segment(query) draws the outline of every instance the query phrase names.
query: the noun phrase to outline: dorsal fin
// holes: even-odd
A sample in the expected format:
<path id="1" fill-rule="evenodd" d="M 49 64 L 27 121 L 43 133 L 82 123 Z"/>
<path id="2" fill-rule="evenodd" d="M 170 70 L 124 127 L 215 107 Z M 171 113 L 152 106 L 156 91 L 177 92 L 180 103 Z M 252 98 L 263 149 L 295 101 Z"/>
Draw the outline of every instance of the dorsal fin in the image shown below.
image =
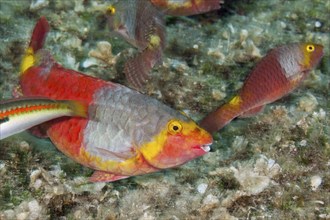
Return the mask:
<path id="1" fill-rule="evenodd" d="M 41 17 L 38 21 L 34 28 L 31 38 L 29 46 L 26 50 L 23 58 L 21 63 L 20 70 L 21 74 L 23 74 L 26 70 L 35 65 L 36 59 L 35 55 L 37 51 L 41 49 L 43 47 L 47 34 L 49 31 L 49 25 L 47 20 L 45 17 Z"/>

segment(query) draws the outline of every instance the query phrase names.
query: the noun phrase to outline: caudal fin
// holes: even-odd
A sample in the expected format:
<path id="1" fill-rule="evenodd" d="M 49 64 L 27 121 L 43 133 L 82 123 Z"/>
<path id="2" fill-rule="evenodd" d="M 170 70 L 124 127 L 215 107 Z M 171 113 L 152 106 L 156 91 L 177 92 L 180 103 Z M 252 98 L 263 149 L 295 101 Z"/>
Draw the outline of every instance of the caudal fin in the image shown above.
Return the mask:
<path id="1" fill-rule="evenodd" d="M 45 17 L 41 17 L 38 21 L 34 28 L 29 45 L 29 46 L 26 50 L 23 58 L 21 63 L 20 70 L 21 74 L 23 74 L 26 70 L 35 65 L 36 59 L 35 55 L 38 50 L 42 49 L 43 46 L 48 32 L 49 32 L 49 25 L 47 20 Z"/>
<path id="2" fill-rule="evenodd" d="M 222 128 L 235 118 L 241 114 L 241 100 L 240 96 L 237 95 L 227 103 L 221 106 L 217 109 L 209 114 L 200 122 L 200 126 L 206 130 L 211 133 L 213 133 L 221 129 Z"/>
<path id="3" fill-rule="evenodd" d="M 72 116 L 76 116 L 86 118 L 88 117 L 88 105 L 87 103 L 73 100 L 69 100 L 67 101 L 63 101 L 67 103 L 72 111 Z"/>

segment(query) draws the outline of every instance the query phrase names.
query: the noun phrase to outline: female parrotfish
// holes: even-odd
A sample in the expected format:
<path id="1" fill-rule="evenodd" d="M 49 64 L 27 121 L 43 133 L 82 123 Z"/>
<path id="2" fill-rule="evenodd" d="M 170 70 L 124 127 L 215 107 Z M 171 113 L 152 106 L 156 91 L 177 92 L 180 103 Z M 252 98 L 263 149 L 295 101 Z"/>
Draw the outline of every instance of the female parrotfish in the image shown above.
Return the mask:
<path id="1" fill-rule="evenodd" d="M 88 76 L 73 70 L 66 69 L 56 62 L 41 49 L 49 28 L 47 21 L 43 16 L 35 26 L 29 47 L 26 52 L 21 65 L 20 85 L 24 96 L 41 96 L 53 99 L 67 99 L 80 101 L 88 104 L 88 118 L 66 118 L 56 119 L 41 125 L 41 129 L 45 129 L 46 133 L 59 150 L 72 159 L 81 164 L 96 170 L 90 178 L 92 182 L 103 181 L 110 182 L 129 177 L 158 171 L 162 169 L 173 167 L 180 165 L 209 152 L 213 137 L 188 117 L 152 98 L 121 85 Z M 39 57 L 43 57 L 40 62 Z"/>
<path id="2" fill-rule="evenodd" d="M 107 16 L 108 14 L 108 22 L 110 30 L 118 34 L 131 44 L 138 49 L 138 53 L 128 60 L 124 65 L 124 72 L 129 84 L 136 88 L 141 88 L 149 78 L 149 73 L 154 66 L 161 63 L 162 59 L 162 54 L 165 47 L 165 33 L 164 18 L 163 14 L 148 1 L 144 0 L 136 0 L 132 1 L 120 1 L 113 5 L 109 6 Z"/>
<path id="3" fill-rule="evenodd" d="M 299 86 L 299 85 L 309 74 L 310 70 L 318 64 L 323 55 L 323 47 L 324 46 L 312 43 L 294 43 L 281 46 L 271 50 L 256 66 L 251 72 L 245 81 L 239 93 L 235 96 L 227 103 L 221 106 L 213 112 L 208 115 L 199 124 L 209 132 L 214 132 L 222 128 L 232 120 L 237 117 L 246 117 L 254 115 L 262 111 L 265 105 L 275 101 L 286 95 Z"/>
<path id="4" fill-rule="evenodd" d="M 149 74 L 154 66 L 161 63 L 166 40 L 165 37 L 166 34 L 164 18 L 165 15 L 177 15 L 175 16 L 190 15 L 203 13 L 220 8 L 220 0 L 181 0 L 177 1 L 167 0 L 134 0 L 124 1 L 120 0 L 116 4 L 109 6 L 107 10 L 108 20 L 108 24 L 111 31 L 118 34 L 131 44 L 137 48 L 138 52 L 124 64 L 124 73 L 130 85 L 136 88 L 142 88 L 149 78 Z"/>

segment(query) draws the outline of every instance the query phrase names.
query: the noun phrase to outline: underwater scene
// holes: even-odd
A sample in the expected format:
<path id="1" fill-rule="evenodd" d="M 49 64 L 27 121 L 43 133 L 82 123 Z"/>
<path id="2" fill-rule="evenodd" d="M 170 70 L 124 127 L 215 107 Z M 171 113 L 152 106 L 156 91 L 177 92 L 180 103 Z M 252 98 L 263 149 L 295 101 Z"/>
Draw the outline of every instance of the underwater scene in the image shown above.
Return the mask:
<path id="1" fill-rule="evenodd" d="M 0 220 L 88 219 L 123 220 L 129 219 L 150 220 L 212 219 L 217 220 L 254 219 L 330 219 L 330 1 L 314 0 L 123 0 L 0 0 Z"/>

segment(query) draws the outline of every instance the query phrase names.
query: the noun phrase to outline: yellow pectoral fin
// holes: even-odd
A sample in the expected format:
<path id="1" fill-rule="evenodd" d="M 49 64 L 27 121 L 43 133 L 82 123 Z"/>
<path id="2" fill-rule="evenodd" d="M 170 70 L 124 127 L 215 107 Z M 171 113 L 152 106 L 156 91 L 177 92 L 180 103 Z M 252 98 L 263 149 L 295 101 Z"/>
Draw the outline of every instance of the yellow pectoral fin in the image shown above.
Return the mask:
<path id="1" fill-rule="evenodd" d="M 236 95 L 226 104 L 222 106 L 222 113 L 223 115 L 224 111 L 228 114 L 230 112 L 229 116 L 230 115 L 231 115 L 230 117 L 234 116 L 230 114 L 235 114 L 239 113 L 242 109 L 243 100 L 242 99 L 240 96 L 241 95 Z M 237 116 L 236 114 L 235 118 Z"/>
<path id="2" fill-rule="evenodd" d="M 230 105 L 235 107 L 239 106 L 242 101 L 242 100 L 239 95 L 236 95 L 236 96 L 232 98 L 229 102 Z"/>
<path id="3" fill-rule="evenodd" d="M 23 74 L 24 72 L 35 64 L 35 55 L 33 50 L 32 47 L 29 47 L 26 51 L 21 63 L 20 69 L 20 73 Z"/>
<path id="4" fill-rule="evenodd" d="M 158 48 L 161 42 L 161 40 L 159 36 L 157 35 L 151 35 L 150 37 L 149 44 L 149 48 L 152 49 Z"/>

